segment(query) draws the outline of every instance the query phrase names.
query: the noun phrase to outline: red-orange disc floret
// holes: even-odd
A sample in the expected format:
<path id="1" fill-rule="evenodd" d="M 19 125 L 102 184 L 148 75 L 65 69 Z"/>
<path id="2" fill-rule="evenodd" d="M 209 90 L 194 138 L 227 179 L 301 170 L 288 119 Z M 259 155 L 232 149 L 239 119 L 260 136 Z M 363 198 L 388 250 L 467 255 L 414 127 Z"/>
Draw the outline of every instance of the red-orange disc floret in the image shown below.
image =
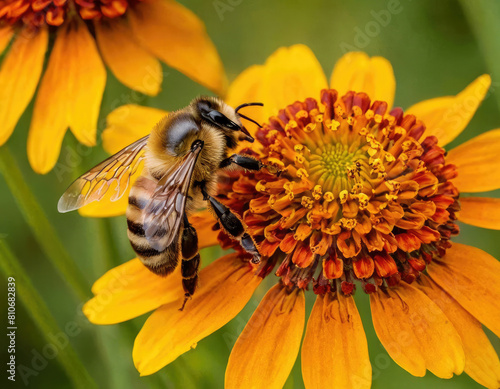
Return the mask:
<path id="1" fill-rule="evenodd" d="M 315 293 L 322 294 L 333 288 L 341 288 L 344 294 L 351 294 L 358 283 L 369 294 L 382 285 L 393 286 L 402 280 L 411 283 L 434 257 L 444 255 L 451 236 L 458 233 L 455 213 L 459 210 L 458 191 L 449 180 L 456 176 L 455 166 L 445 163 L 445 151 L 437 145 L 437 137 L 429 136 L 421 140 L 426 126 L 412 115 L 405 115 L 399 107 L 387 113 L 387 103 L 379 101 L 371 102 L 367 94 L 350 92 L 338 99 L 336 90 L 323 90 L 320 103 L 311 98 L 291 104 L 256 133 L 262 149 L 259 157 L 269 168 L 257 173 L 247 172 L 226 181 L 227 205 L 239 212 L 260 249 L 263 259 L 260 275 L 265 276 L 274 269 L 284 284 L 305 288 L 312 283 Z"/>

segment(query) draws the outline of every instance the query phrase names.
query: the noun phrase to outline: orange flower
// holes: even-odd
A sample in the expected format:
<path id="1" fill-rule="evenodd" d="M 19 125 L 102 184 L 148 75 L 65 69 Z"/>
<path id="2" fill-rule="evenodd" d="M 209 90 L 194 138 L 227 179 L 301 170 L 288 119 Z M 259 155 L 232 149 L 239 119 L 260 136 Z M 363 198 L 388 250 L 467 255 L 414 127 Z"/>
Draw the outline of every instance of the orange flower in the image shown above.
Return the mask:
<path id="1" fill-rule="evenodd" d="M 63 138 L 68 126 L 80 143 L 89 146 L 95 145 L 97 121 L 106 79 L 106 72 L 103 62 L 107 65 L 119 81 L 128 87 L 145 94 L 154 95 L 159 93 L 163 76 L 160 60 L 182 72 L 196 81 L 219 93 L 223 93 L 225 86 L 225 77 L 222 65 L 216 50 L 206 33 L 203 23 L 190 11 L 173 0 L 46 0 L 1 0 L 0 5 L 0 55 L 14 37 L 13 42 L 3 62 L 0 72 L 0 118 L 2 125 L 0 132 L 0 146 L 7 141 L 34 94 L 41 75 L 50 35 L 55 35 L 55 42 L 36 98 L 28 140 L 28 155 L 32 168 L 39 173 L 46 173 L 52 169 L 58 158 Z"/>
<path id="2" fill-rule="evenodd" d="M 132 357 L 141 376 L 154 373 L 196 345 L 198 341 L 225 324 L 241 310 L 263 278 L 273 273 L 279 277 L 279 283 L 268 291 L 235 344 L 227 366 L 225 384 L 226 388 L 282 388 L 299 352 L 302 335 L 305 329 L 301 360 L 304 383 L 307 388 L 328 386 L 346 388 L 370 388 L 372 375 L 363 325 L 352 296 L 357 287 L 369 294 L 374 326 L 378 337 L 396 363 L 415 376 L 423 376 L 427 370 L 444 379 L 464 371 L 487 388 L 497 388 L 500 381 L 500 362 L 480 323 L 500 335 L 500 263 L 484 251 L 450 241 L 459 231 L 456 219 L 482 227 L 500 229 L 498 200 L 474 197 L 459 198 L 462 193 L 499 189 L 500 162 L 495 154 L 500 144 L 500 130 L 490 131 L 446 153 L 443 147 L 464 129 L 490 87 L 490 76 L 481 76 L 458 95 L 424 101 L 406 110 L 392 107 L 395 83 L 391 65 L 384 58 L 370 58 L 362 53 L 348 53 L 335 65 L 330 90 L 318 62 L 308 48 L 300 45 L 278 50 L 264 65 L 249 68 L 230 87 L 228 99 L 233 106 L 245 101 L 263 101 L 271 118 L 255 134 L 257 142 L 243 152 L 254 154 L 281 174 L 241 172 L 221 178 L 220 198 L 243 218 L 262 255 L 261 265 L 251 265 L 245 252 L 220 232 L 219 238 L 224 247 L 233 247 L 237 251 L 216 261 L 200 271 L 200 288 L 183 312 L 178 311 L 183 299 L 177 275 L 163 282 L 141 267 L 137 258 L 107 273 L 93 285 L 95 297 L 84 306 L 85 315 L 94 323 L 108 324 L 126 320 L 156 308 L 136 338 Z M 318 295 L 305 328 L 305 290 Z M 197 216 L 207 245 L 212 224 Z M 126 107 L 135 119 L 145 114 L 140 107 Z M 115 132 L 112 127 L 105 132 L 109 137 Z"/>

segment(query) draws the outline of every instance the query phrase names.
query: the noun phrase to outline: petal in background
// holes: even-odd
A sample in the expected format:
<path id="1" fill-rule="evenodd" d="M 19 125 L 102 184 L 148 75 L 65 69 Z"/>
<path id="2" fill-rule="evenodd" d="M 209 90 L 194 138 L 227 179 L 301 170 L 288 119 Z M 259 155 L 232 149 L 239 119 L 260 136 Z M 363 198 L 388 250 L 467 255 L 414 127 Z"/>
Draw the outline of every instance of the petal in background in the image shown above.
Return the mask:
<path id="1" fill-rule="evenodd" d="M 473 193 L 494 190 L 500 188 L 500 159 L 498 155 L 498 150 L 500 150 L 500 129 L 495 129 L 482 134 L 472 139 L 449 151 L 446 162 L 456 165 L 458 173 L 457 177 L 453 179 L 453 182 L 460 192 L 469 192 Z"/>
<path id="2" fill-rule="evenodd" d="M 290 293 L 284 285 L 278 284 L 268 291 L 235 343 L 228 361 L 225 378 L 225 389 L 231 389 L 236 388 L 241 389 L 254 388 L 281 389 L 285 383 L 297 357 L 304 328 L 305 316 L 305 298 L 303 289 L 296 289 Z"/>
<path id="3" fill-rule="evenodd" d="M 223 66 L 215 47 L 206 32 L 203 22 L 191 11 L 173 0 L 152 0 L 136 3 L 129 11 L 129 19 L 134 35 L 141 45 L 161 60 L 222 96 L 224 94 L 227 83 Z"/>
<path id="4" fill-rule="evenodd" d="M 139 316 L 169 302 L 178 300 L 179 296 L 185 296 L 182 287 L 182 278 L 180 272 L 180 267 L 167 277 L 161 277 L 154 274 L 145 267 L 138 259 L 134 259 L 111 270 L 106 273 L 93 284 L 92 291 L 95 296 L 84 305 L 83 311 L 89 321 L 95 324 L 112 324 L 122 322 Z"/>
<path id="5" fill-rule="evenodd" d="M 459 220 L 465 223 L 476 226 L 489 229 L 500 230 L 500 199 L 496 198 L 466 197 L 460 197 L 460 203 L 461 209 L 458 215 Z"/>
<path id="6" fill-rule="evenodd" d="M 438 138 L 440 146 L 444 146 L 456 138 L 466 127 L 474 115 L 480 104 L 483 100 L 491 84 L 491 77 L 485 74 L 479 77 L 456 96 L 439 97 L 423 101 L 412 106 L 405 111 L 405 113 L 414 115 L 426 125 L 426 130 L 424 136 L 434 135 Z"/>
<path id="7" fill-rule="evenodd" d="M 483 330 L 480 322 L 478 321 L 449 295 L 427 276 L 422 275 L 418 281 L 417 287 L 421 290 L 433 301 L 434 301 L 450 320 L 459 334 L 461 338 L 465 354 L 465 366 L 464 371 L 472 378 L 482 385 L 492 389 L 498 388 L 500 383 L 500 361 L 494 349 Z"/>
<path id="8" fill-rule="evenodd" d="M 145 94 L 154 96 L 158 94 L 161 88 L 163 76 L 160 62 L 151 54 L 139 45 L 134 39 L 133 33 L 124 19 L 117 18 L 106 21 L 97 21 L 95 24 L 96 35 L 99 48 L 102 56 L 104 60 L 118 80 L 125 85 L 130 88 Z"/>
<path id="9" fill-rule="evenodd" d="M 338 60 L 331 75 L 330 86 L 338 91 L 340 96 L 344 95 L 348 91 L 364 92 L 368 94 L 372 102 L 376 100 L 387 101 L 390 110 L 393 104 L 395 95 L 396 83 L 391 63 L 386 59 L 382 57 L 370 57 L 366 54 L 362 52 L 351 52 L 346 54 Z"/>
<path id="10" fill-rule="evenodd" d="M 464 368 L 465 359 L 460 337 L 456 330 L 438 306 L 428 298 L 425 294 L 414 287 L 402 281 L 396 288 L 388 288 L 387 292 L 381 291 L 370 294 L 370 303 L 374 327 L 379 339 L 393 360 L 404 369 L 415 376 L 424 376 L 427 369 L 440 378 L 451 378 L 454 374 L 461 374 Z"/>
<path id="11" fill-rule="evenodd" d="M 3 60 L 0 72 L 0 121 L 2 125 L 0 129 L 0 145 L 4 144 L 8 139 L 12 133 L 19 119 L 32 98 L 37 86 L 42 70 L 48 42 L 48 35 L 47 28 L 41 28 L 38 32 L 34 33 L 30 32 L 26 29 L 20 32 Z M 0 48 L 3 50 L 1 46 L 8 43 L 13 32 L 4 28 L 0 30 Z"/>
<path id="12" fill-rule="evenodd" d="M 244 103 L 258 102 L 262 102 L 261 82 L 264 71 L 264 67 L 261 65 L 253 65 L 245 70 L 230 84 L 227 95 L 225 100 L 227 104 L 234 108 Z M 259 123 L 262 123 L 268 118 L 264 116 L 264 107 L 254 106 L 242 108 L 241 113 L 253 119 Z M 254 135 L 258 128 L 256 125 L 243 119 L 242 121 L 244 126 L 249 130 L 250 134 Z"/>
<path id="13" fill-rule="evenodd" d="M 353 298 L 337 294 L 319 295 L 308 320 L 306 332 L 301 352 L 302 372 L 305 385 L 308 389 L 323 388 L 325 383 L 334 388 L 345 389 L 355 388 L 360 389 L 371 387 L 372 371 L 368 351 L 367 340 L 360 317 Z"/>
<path id="14" fill-rule="evenodd" d="M 14 33 L 12 27 L 10 26 L 5 26 L 1 28 L 0 29 L 0 54 L 2 54 L 5 49 L 8 45 Z"/>
<path id="15" fill-rule="evenodd" d="M 184 296 L 175 301 L 162 306 L 149 317 L 135 340 L 133 354 L 134 363 L 141 376 L 152 374 L 173 361 L 182 354 L 195 347 L 198 342 L 220 328 L 237 315 L 249 300 L 262 279 L 254 275 L 255 269 L 248 263 L 242 262 L 235 253 L 224 256 L 200 271 L 199 288 L 187 303 L 184 310 L 180 312 Z"/>
<path id="16" fill-rule="evenodd" d="M 290 47 L 283 47 L 274 52 L 267 60 L 264 66 L 264 72 L 261 79 L 261 89 L 264 115 L 265 119 L 271 116 L 277 115 L 278 111 L 298 100 L 302 101 L 309 97 L 318 98 L 321 90 L 328 87 L 327 81 L 321 66 L 311 50 L 305 45 L 298 44 Z"/>
<path id="17" fill-rule="evenodd" d="M 52 169 L 58 158 L 63 138 L 68 126 L 80 142 L 88 146 L 94 146 L 99 110 L 106 79 L 106 72 L 98 53 L 94 40 L 85 25 L 79 19 L 75 19 L 59 29 L 53 49 L 51 53 L 47 69 L 43 77 L 36 99 L 28 140 L 28 155 L 32 168 L 39 173 L 46 173 Z"/>
<path id="18" fill-rule="evenodd" d="M 431 263 L 427 268 L 429 276 L 442 288 L 454 298 L 470 313 L 498 336 L 500 336 L 500 262 L 487 253 L 477 248 L 453 242 L 452 248 L 448 249 L 445 256 L 437 263 Z"/>

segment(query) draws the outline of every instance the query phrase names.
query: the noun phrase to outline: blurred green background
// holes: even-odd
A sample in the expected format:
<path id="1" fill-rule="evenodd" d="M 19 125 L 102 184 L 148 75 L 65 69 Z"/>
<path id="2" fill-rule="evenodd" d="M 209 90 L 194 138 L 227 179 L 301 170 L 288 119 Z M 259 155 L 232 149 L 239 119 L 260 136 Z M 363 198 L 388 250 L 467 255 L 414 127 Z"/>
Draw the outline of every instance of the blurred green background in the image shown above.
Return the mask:
<path id="1" fill-rule="evenodd" d="M 308 45 L 316 55 L 329 77 L 337 59 L 349 48 L 366 51 L 370 55 L 382 55 L 392 62 L 397 81 L 396 106 L 407 107 L 423 99 L 457 93 L 480 74 L 489 73 L 493 75 L 492 89 L 468 127 L 448 148 L 453 147 L 481 133 L 500 126 L 500 62 L 496 61 L 500 55 L 499 13 L 499 3 L 495 1 L 399 0 L 400 13 L 391 15 L 391 20 L 383 26 L 374 15 L 395 1 L 369 0 L 351 2 L 320 0 L 291 0 L 287 1 L 245 0 L 183 1 L 202 19 L 222 58 L 230 81 L 251 64 L 262 64 L 277 47 L 301 43 Z M 235 340 L 268 288 L 276 279 L 269 276 L 247 306 L 233 321 L 200 343 L 195 351 L 190 351 L 152 377 L 140 378 L 133 365 L 131 353 L 134 339 L 147 315 L 128 323 L 110 326 L 92 326 L 81 313 L 81 303 L 47 259 L 30 230 L 4 180 L 0 175 L 0 235 L 11 247 L 26 269 L 40 295 L 62 329 L 70 322 L 76 322 L 79 334 L 71 338 L 72 346 L 100 388 L 222 388 L 226 363 Z M 64 142 L 58 166 L 71 166 L 71 171 L 57 168 L 45 176 L 34 174 L 29 167 L 26 155 L 26 141 L 32 108 L 30 104 L 8 143 L 33 191 L 70 254 L 88 282 L 88 298 L 92 282 L 110 268 L 134 257 L 126 238 L 125 217 L 102 220 L 81 218 L 77 213 L 60 215 L 56 209 L 57 200 L 72 180 L 106 156 L 100 145 L 91 150 L 79 146 L 69 131 Z M 367 296 L 358 290 L 356 298 L 366 331 L 373 370 L 373 388 L 399 388 L 404 383 L 406 388 L 473 388 L 481 387 L 465 375 L 442 381 L 429 373 L 423 378 L 416 378 L 400 368 L 391 360 L 376 337 L 372 326 Z M 104 127 L 106 114 L 121 104 L 135 103 L 171 110 L 185 106 L 194 96 L 209 92 L 173 69 L 164 66 L 163 91 L 156 97 L 150 98 L 128 90 L 109 73 L 101 111 L 100 132 Z M 46 342 L 17 298 L 17 363 L 29 366 L 35 353 L 41 352 Z M 461 235 L 454 240 L 476 246 L 500 259 L 500 232 L 461 225 Z M 36 388 L 69 388 L 72 384 L 56 360 L 50 360 L 45 368 L 29 379 L 29 386 Z M 299 357 L 285 388 L 303 388 Z M 218 248 L 202 252 L 205 265 L 221 254 Z M 308 311 L 313 307 L 314 295 L 310 292 L 307 297 Z M 498 351 L 500 342 L 488 332 Z M 6 291 L 6 279 L 2 277 L 0 288 Z M 24 386 L 19 375 L 15 386 Z M 500 197 L 500 191 L 494 191 L 489 196 Z M 2 307 L 6 313 L 6 302 L 2 300 Z"/>

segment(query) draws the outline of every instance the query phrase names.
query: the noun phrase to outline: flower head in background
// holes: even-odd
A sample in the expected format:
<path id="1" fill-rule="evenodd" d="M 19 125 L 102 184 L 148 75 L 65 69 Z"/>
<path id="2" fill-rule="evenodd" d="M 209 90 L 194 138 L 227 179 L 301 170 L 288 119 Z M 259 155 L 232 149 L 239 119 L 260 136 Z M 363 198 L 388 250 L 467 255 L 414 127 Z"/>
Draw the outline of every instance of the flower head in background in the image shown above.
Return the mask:
<path id="1" fill-rule="evenodd" d="M 365 332 L 352 295 L 357 290 L 369 294 L 373 322 L 377 336 L 396 363 L 415 376 L 424 376 L 427 370 L 444 379 L 464 371 L 483 386 L 496 389 L 500 381 L 500 362 L 480 323 L 500 336 L 500 262 L 479 249 L 450 241 L 459 231 L 457 220 L 481 227 L 500 229 L 500 200 L 491 198 L 465 197 L 461 194 L 499 189 L 500 161 L 495 153 L 500 144 L 500 129 L 487 132 L 446 153 L 443 147 L 462 132 L 489 89 L 490 76 L 481 76 L 456 96 L 442 97 L 418 103 L 405 111 L 392 107 L 396 82 L 389 61 L 379 57 L 370 58 L 362 53 L 348 53 L 337 63 L 329 86 L 318 62 L 309 49 L 300 45 L 278 50 L 264 65 L 249 68 L 231 84 L 227 102 L 233 106 L 246 101 L 262 101 L 271 117 L 255 134 L 257 141 L 245 151 L 279 170 L 280 174 L 241 172 L 221 180 L 220 199 L 243 218 L 263 257 L 262 264 L 252 265 L 240 248 L 221 233 L 218 238 L 224 247 L 234 247 L 237 251 L 219 259 L 200 271 L 200 288 L 181 313 L 178 309 L 183 300 L 178 273 L 162 280 L 145 270 L 136 258 L 108 272 L 93 285 L 94 298 L 85 305 L 84 312 L 94 324 L 117 323 L 156 309 L 145 323 L 134 344 L 133 359 L 142 376 L 156 372 L 228 322 L 244 307 L 263 278 L 276 275 L 279 282 L 268 291 L 233 347 L 226 371 L 225 388 L 282 388 L 295 362 L 305 330 L 301 357 L 305 387 L 370 388 L 372 375 Z M 110 115 L 111 127 L 103 133 L 109 140 L 118 135 L 117 129 L 129 129 L 130 138 L 138 139 L 149 127 L 144 126 L 134 135 L 129 123 L 151 118 L 151 109 L 129 106 L 120 108 Z M 192 216 L 203 230 L 204 246 L 214 243 L 216 232 L 203 214 Z M 318 296 L 305 326 L 305 290 Z M 81 211 L 87 215 L 99 215 L 103 208 L 94 207 Z M 120 212 L 118 202 L 112 213 Z"/>
<path id="2" fill-rule="evenodd" d="M 118 0 L 114 1 L 84 0 L 1 0 L 0 5 L 0 52 L 4 51 L 12 40 L 12 44 L 5 55 L 0 72 L 0 118 L 3 126 L 0 132 L 0 146 L 7 141 L 32 97 L 41 78 L 28 137 L 28 155 L 32 168 L 40 174 L 51 170 L 58 158 L 63 138 L 68 127 L 82 145 L 95 146 L 98 114 L 106 81 L 105 63 L 120 82 L 130 88 L 148 95 L 158 95 L 163 77 L 160 60 L 183 73 L 217 93 L 223 93 L 226 81 L 222 64 L 215 48 L 206 33 L 203 23 L 190 11 L 173 0 Z M 42 71 L 46 52 L 52 34 L 55 38 L 44 75 Z"/>

